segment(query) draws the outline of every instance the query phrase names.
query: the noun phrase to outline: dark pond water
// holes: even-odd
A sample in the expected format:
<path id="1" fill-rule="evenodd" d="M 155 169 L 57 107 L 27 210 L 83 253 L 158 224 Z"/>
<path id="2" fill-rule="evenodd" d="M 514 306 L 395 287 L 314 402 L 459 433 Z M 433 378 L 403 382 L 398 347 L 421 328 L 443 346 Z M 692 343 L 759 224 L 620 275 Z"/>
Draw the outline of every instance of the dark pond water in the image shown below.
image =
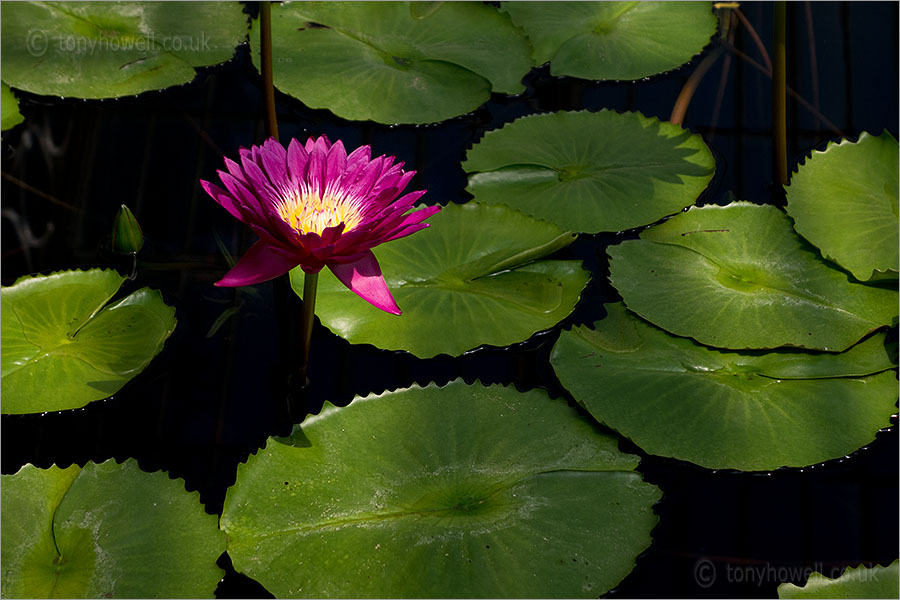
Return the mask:
<path id="1" fill-rule="evenodd" d="M 135 457 L 145 471 L 165 470 L 199 492 L 209 513 L 220 512 L 227 487 L 234 482 L 236 465 L 270 436 L 288 431 L 284 380 L 293 350 L 283 322 L 296 316 L 299 302 L 281 281 L 257 286 L 258 295 L 211 285 L 228 269 L 214 238 L 218 235 L 236 256 L 255 239 L 202 191 L 198 180 L 213 178 L 223 156 L 264 139 L 260 82 L 244 46 L 230 63 L 203 70 L 192 84 L 114 101 L 80 101 L 24 95 L 25 124 L 4 135 L 2 171 L 76 208 L 71 212 L 3 179 L 2 281 L 5 286 L 25 274 L 111 265 L 128 270 L 104 249 L 119 204 L 129 204 L 147 235 L 137 286 L 157 287 L 177 310 L 178 325 L 163 354 L 114 397 L 78 410 L 40 416 L 4 416 L 2 423 L 2 473 L 13 473 L 28 462 L 42 467 Z M 898 438 L 896 424 L 852 457 L 804 469 L 784 469 L 764 474 L 712 471 L 678 461 L 649 456 L 624 439 L 620 449 L 641 456 L 640 472 L 664 491 L 652 547 L 638 559 L 636 568 L 611 594 L 617 596 L 773 596 L 780 580 L 803 582 L 810 568 L 829 573 L 860 561 L 885 564 L 897 558 Z M 393 154 L 419 172 L 411 187 L 427 189 L 430 202 L 466 202 L 465 177 L 460 165 L 466 151 L 484 132 L 528 113 L 573 109 L 635 110 L 666 120 L 692 65 L 667 76 L 632 84 L 596 83 L 550 76 L 545 68 L 532 72 L 522 97 L 497 96 L 473 114 L 425 127 L 351 123 L 282 95 L 277 97 L 281 139 L 326 134 L 350 147 L 371 143 L 375 154 Z M 420 360 L 404 354 L 350 345 L 315 323 L 307 411 L 316 412 L 324 400 L 343 406 L 357 394 L 462 377 L 468 382 L 513 383 L 520 389 L 544 388 L 553 396 L 566 396 L 548 363 L 549 352 L 561 329 L 602 318 L 601 303 L 618 299 L 610 285 L 604 247 L 634 233 L 584 236 L 559 256 L 580 259 L 595 275 L 576 311 L 559 326 L 509 349 L 481 348 L 461 356 Z M 806 3 L 789 3 L 788 83 L 847 135 L 854 138 L 862 131 L 898 133 L 897 3 L 811 3 L 812 27 L 808 28 Z M 701 202 L 724 202 L 726 192 L 757 203 L 780 200 L 772 188 L 769 79 L 733 53 L 731 67 L 723 79 L 721 58 L 703 79 L 684 123 L 704 136 L 717 155 L 717 175 Z M 788 154 L 793 165 L 808 150 L 838 136 L 793 100 L 788 103 Z M 230 570 L 216 592 L 221 597 L 266 595 L 262 588 Z M 764 41 L 771 38 L 771 4 L 750 3 L 743 10 Z M 737 34 L 734 47 L 756 60 L 761 58 L 745 28 Z M 240 308 L 213 336 L 206 336 L 218 316 L 232 305 Z M 809 32 L 813 32 L 818 82 L 814 89 Z"/>

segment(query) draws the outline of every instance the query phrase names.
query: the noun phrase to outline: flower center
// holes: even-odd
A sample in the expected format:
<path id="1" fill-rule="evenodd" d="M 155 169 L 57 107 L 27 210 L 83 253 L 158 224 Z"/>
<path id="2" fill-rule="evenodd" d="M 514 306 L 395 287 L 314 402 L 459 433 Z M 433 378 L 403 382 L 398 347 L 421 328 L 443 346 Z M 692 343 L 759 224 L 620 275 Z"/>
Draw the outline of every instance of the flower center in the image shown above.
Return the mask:
<path id="1" fill-rule="evenodd" d="M 284 199 L 275 206 L 280 217 L 292 227 L 301 233 L 314 233 L 321 235 L 326 228 L 337 226 L 341 223 L 345 224 L 345 231 L 349 231 L 356 227 L 362 219 L 357 206 L 344 198 L 327 195 L 323 198 L 319 198 L 317 194 L 299 194 Z"/>

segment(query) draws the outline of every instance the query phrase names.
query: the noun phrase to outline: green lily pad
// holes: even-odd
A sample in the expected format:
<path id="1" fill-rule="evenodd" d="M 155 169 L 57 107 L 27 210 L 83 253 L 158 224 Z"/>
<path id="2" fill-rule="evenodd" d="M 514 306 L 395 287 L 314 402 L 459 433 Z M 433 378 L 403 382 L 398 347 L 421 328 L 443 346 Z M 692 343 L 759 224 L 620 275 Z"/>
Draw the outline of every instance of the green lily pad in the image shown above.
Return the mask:
<path id="1" fill-rule="evenodd" d="M 551 75 L 565 75 L 594 80 L 635 80 L 671 70 L 688 62 L 709 43 L 717 28 L 717 20 L 710 2 L 520 2 L 503 2 L 501 9 L 509 14 L 515 24 L 523 29 L 534 48 L 533 56 L 538 65 L 549 61 Z"/>
<path id="2" fill-rule="evenodd" d="M 8 85 L 4 83 L 0 83 L 0 130 L 5 131 L 14 127 L 24 121 L 24 117 L 20 112 L 18 108 L 18 102 Z"/>
<path id="3" fill-rule="evenodd" d="M 825 257 L 835 261 L 863 282 L 887 271 L 897 275 L 900 238 L 898 226 L 898 199 L 900 192 L 898 185 L 898 143 L 888 132 L 876 137 L 864 132 L 855 144 L 845 140 L 838 144 L 830 143 L 824 152 L 816 152 L 798 168 L 786 190 L 788 214 L 794 219 L 797 232 L 819 248 Z"/>
<path id="4" fill-rule="evenodd" d="M 14 475 L 2 475 L 2 597 L 7 598 L 171 598 L 211 597 L 223 572 L 215 565 L 225 546 L 224 535 L 217 528 L 215 515 L 206 515 L 197 494 L 186 492 L 181 482 L 171 480 L 164 472 L 143 473 L 132 458 L 118 466 L 113 459 L 100 464 L 89 463 L 83 468 L 74 465 L 62 470 L 55 466 L 45 470 L 27 464 Z"/>
<path id="5" fill-rule="evenodd" d="M 897 379 L 891 369 L 896 365 L 881 333 L 840 354 L 785 351 L 743 353 L 718 351 L 669 334 L 630 314 L 621 303 L 607 304 L 608 317 L 594 324 L 595 329 L 581 327 L 561 333 L 550 360 L 562 384 L 595 418 L 620 432 L 649 453 L 688 461 L 710 468 L 728 468 L 746 470 L 770 470 L 783 466 L 805 466 L 844 456 L 872 441 L 879 429 L 889 426 L 897 397 Z"/>
<path id="6" fill-rule="evenodd" d="M 34 413 L 78 408 L 92 401 L 110 396 L 143 370 L 160 351 L 176 324 L 175 309 L 166 305 L 158 291 L 143 288 L 111 305 L 106 305 L 126 279 L 115 271 L 94 269 L 87 271 L 64 271 L 45 276 L 20 278 L 13 286 L 3 288 L 0 294 L 2 329 L 0 340 L 2 344 L 0 383 L 2 387 L 2 413 L 7 414 Z"/>
<path id="7" fill-rule="evenodd" d="M 867 568 L 861 565 L 847 568 L 845 572 L 835 579 L 828 578 L 818 573 L 813 573 L 804 588 L 788 583 L 784 583 L 778 586 L 778 596 L 783 599 L 822 598 L 892 598 L 900 595 L 900 561 L 895 561 L 886 567 L 878 566 Z"/>
<path id="8" fill-rule="evenodd" d="M 497 130 L 488 132 L 468 153 L 462 168 L 470 174 L 467 190 L 480 202 L 505 204 L 530 215 L 556 223 L 564 229 L 583 232 L 620 231 L 651 223 L 694 203 L 714 175 L 714 158 L 700 137 L 678 126 L 638 114 L 603 110 L 599 112 L 562 112 L 523 117 Z"/>
<path id="9" fill-rule="evenodd" d="M 324 325 L 352 343 L 366 343 L 390 350 L 405 350 L 424 358 L 442 354 L 457 355 L 483 344 L 504 346 L 525 340 L 535 332 L 550 328 L 572 312 L 590 275 L 577 261 L 538 260 L 572 243 L 574 236 L 547 222 L 539 221 L 504 207 L 469 203 L 462 205 L 450 204 L 428 220 L 430 227 L 411 236 L 384 244 L 374 249 L 386 281 L 403 313 L 399 318 L 378 309 L 356 296 L 325 268 L 320 273 L 315 311 Z M 303 291 L 303 272 L 298 268 L 291 272 L 291 285 L 299 296 Z"/>
<path id="10" fill-rule="evenodd" d="M 610 279 L 629 308 L 651 322 L 675 334 L 690 337 L 710 346 L 735 349 L 792 346 L 834 351 L 846 349 L 873 330 L 896 321 L 898 298 L 897 291 L 850 282 L 843 272 L 829 267 L 814 250 L 795 235 L 789 217 L 774 207 L 738 202 L 725 206 L 696 207 L 642 233 L 640 239 L 609 247 Z"/>
<path id="11" fill-rule="evenodd" d="M 272 6 L 274 86 L 312 108 L 325 108 L 344 118 L 354 120 L 372 120 L 383 123 L 421 123 L 436 122 L 470 112 L 488 100 L 492 92 L 519 93 L 525 90 L 521 80 L 531 68 L 528 43 L 505 14 L 478 2 L 440 2 L 426 11 L 416 2 L 295 2 Z M 259 70 L 259 21 L 254 21 L 252 35 L 253 61 Z"/>
<path id="12" fill-rule="evenodd" d="M 457 380 L 444 387 L 411 388 L 357 399 L 345 408 L 327 407 L 295 428 L 291 438 L 274 439 L 238 469 L 236 484 L 228 490 L 221 525 L 228 537 L 228 552 L 237 570 L 255 578 L 277 597 L 570 597 L 596 597 L 613 587 L 633 569 L 636 556 L 650 544 L 650 532 L 658 520 L 650 508 L 662 494 L 633 470 L 638 458 L 618 452 L 616 438 L 601 433 L 562 400 L 551 400 L 541 391 L 522 393 L 503 386 L 468 386 Z"/>
<path id="13" fill-rule="evenodd" d="M 195 77 L 195 68 L 217 64 L 231 59 L 237 45 L 246 39 L 248 24 L 240 4 L 233 2 L 54 2 L 6 2 L 2 8 L 2 60 L 3 80 L 13 87 L 38 94 L 83 98 L 107 98 L 124 96 L 186 83 Z"/>

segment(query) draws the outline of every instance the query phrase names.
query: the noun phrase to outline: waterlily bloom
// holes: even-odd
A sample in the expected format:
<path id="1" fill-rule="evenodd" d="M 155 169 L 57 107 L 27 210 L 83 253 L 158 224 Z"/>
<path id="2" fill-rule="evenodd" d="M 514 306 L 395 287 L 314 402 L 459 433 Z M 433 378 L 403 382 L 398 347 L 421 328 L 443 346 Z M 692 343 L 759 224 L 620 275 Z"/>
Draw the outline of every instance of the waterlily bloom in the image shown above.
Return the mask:
<path id="1" fill-rule="evenodd" d="M 386 284 L 377 260 L 371 250 L 374 246 L 409 235 L 428 226 L 422 221 L 440 210 L 436 205 L 405 214 L 426 191 L 414 191 L 398 198 L 416 172 L 402 171 L 403 163 L 394 163 L 394 157 L 380 156 L 372 159 L 369 145 L 361 146 L 348 155 L 341 141 L 332 144 L 325 135 L 316 139 L 310 137 L 304 145 L 294 138 L 286 149 L 272 137 L 262 145 L 240 150 L 240 164 L 225 157 L 226 172 L 217 171 L 225 189 L 206 181 L 200 181 L 207 193 L 235 217 L 250 227 L 260 238 L 216 286 L 231 287 L 249 285 L 270 280 L 298 266 L 308 273 L 315 273 L 327 266 L 342 283 L 355 293 L 378 308 L 397 315 L 401 313 Z"/>

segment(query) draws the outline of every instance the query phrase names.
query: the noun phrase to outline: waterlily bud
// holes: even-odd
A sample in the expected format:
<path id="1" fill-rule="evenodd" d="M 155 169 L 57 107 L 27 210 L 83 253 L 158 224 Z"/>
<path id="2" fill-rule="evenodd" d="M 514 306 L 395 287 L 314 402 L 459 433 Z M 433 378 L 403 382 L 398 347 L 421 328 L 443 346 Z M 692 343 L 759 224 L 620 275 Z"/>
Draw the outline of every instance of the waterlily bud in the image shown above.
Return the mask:
<path id="1" fill-rule="evenodd" d="M 123 204 L 118 213 L 115 220 L 112 236 L 112 248 L 114 252 L 121 254 L 136 254 L 141 248 L 144 241 L 141 228 L 138 222 L 128 207 Z"/>

